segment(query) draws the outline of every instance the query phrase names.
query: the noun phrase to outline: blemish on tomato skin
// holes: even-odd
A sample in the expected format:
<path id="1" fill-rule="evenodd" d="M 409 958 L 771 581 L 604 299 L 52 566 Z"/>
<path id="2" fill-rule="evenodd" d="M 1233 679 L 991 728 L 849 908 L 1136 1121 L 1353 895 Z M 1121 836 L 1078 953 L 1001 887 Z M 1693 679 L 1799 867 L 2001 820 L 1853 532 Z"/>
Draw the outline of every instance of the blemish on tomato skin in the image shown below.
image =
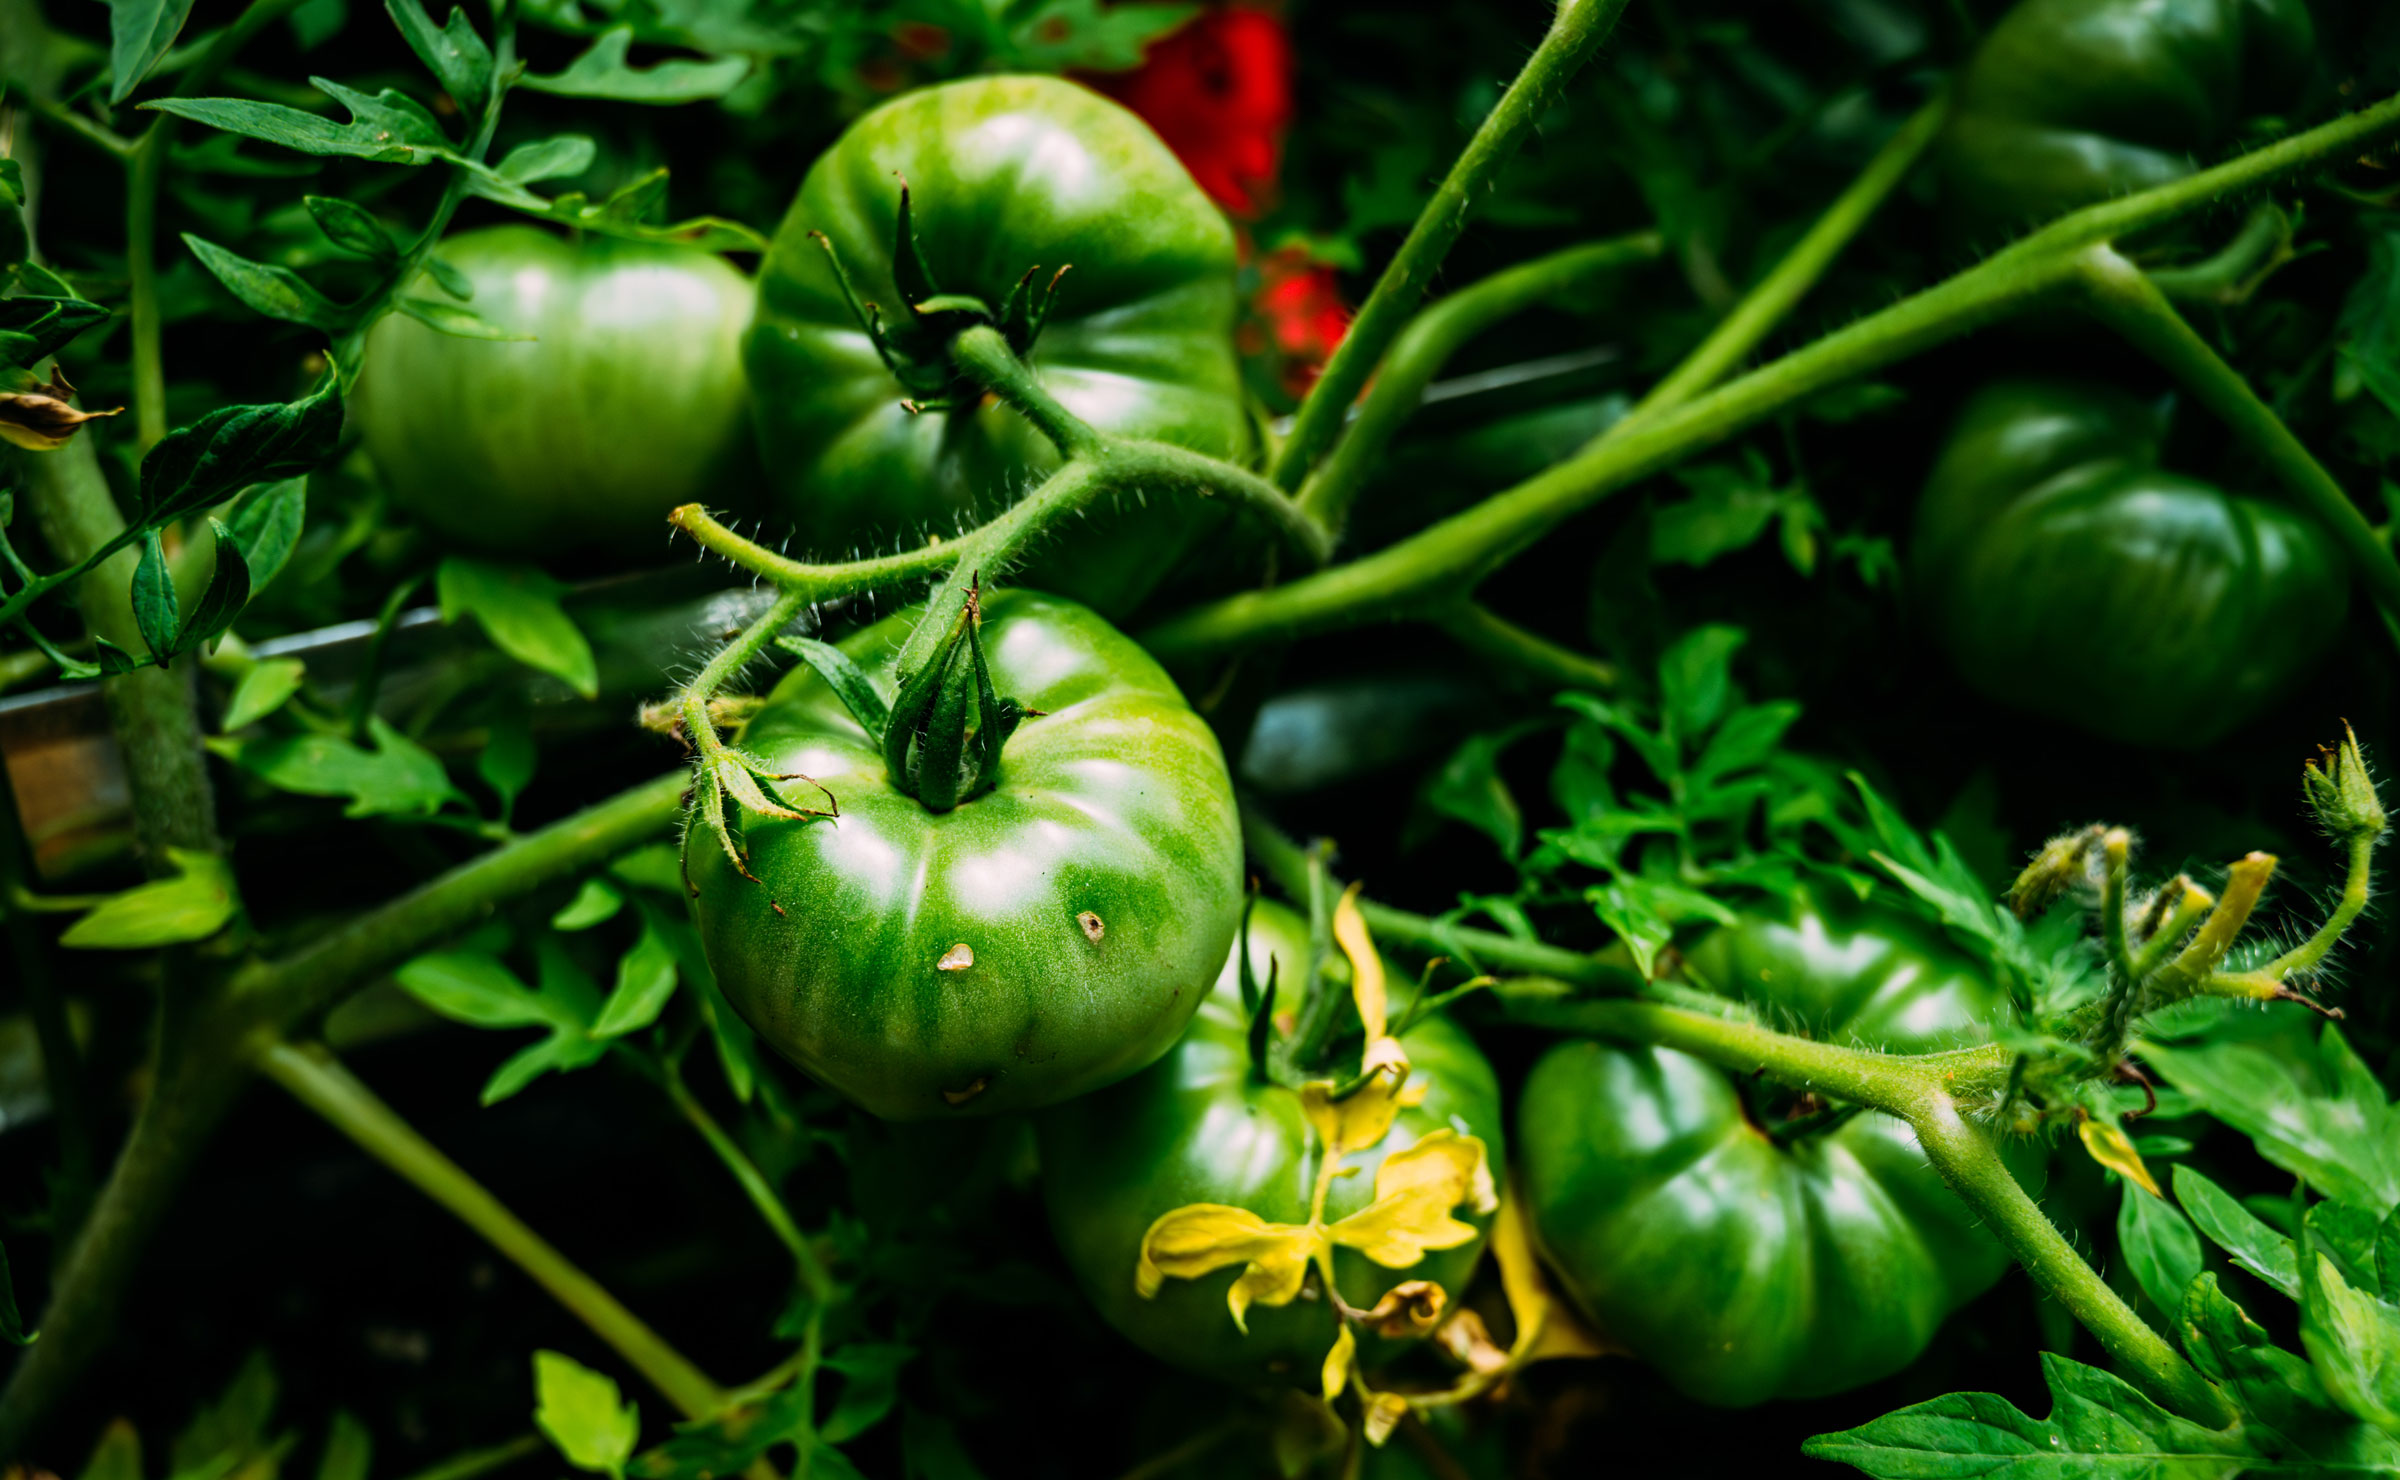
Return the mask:
<path id="1" fill-rule="evenodd" d="M 1105 925 L 1101 917 L 1094 912 L 1087 910 L 1077 914 L 1077 921 L 1087 939 L 1094 944 L 1100 943 L 1105 936 Z"/>
<path id="2" fill-rule="evenodd" d="M 966 943 L 960 942 L 952 945 L 936 963 L 936 970 L 947 972 L 963 971 L 972 967 L 975 960 L 972 948 Z"/>
<path id="3" fill-rule="evenodd" d="M 981 1094 L 989 1085 L 989 1076 L 980 1076 L 958 1090 L 944 1089 L 939 1092 L 945 1102 L 953 1107 L 961 1106 Z"/>

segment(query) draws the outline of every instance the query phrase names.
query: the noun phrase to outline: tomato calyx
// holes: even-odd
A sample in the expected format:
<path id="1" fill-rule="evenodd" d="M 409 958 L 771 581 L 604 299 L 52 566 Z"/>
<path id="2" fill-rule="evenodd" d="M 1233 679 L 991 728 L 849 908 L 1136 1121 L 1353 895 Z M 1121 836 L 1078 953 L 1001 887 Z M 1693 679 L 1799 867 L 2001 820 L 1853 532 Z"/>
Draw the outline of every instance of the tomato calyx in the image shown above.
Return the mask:
<path id="1" fill-rule="evenodd" d="M 944 291 L 938 283 L 914 229 L 910 190 L 904 177 L 901 181 L 892 255 L 894 278 L 909 315 L 897 324 L 887 324 L 878 305 L 860 298 L 829 237 L 817 230 L 809 233 L 826 254 L 850 310 L 888 368 L 909 394 L 902 404 L 912 412 L 945 411 L 980 400 L 952 363 L 948 345 L 957 334 L 971 327 L 996 327 L 1019 358 L 1029 355 L 1052 311 L 1060 284 L 1072 265 L 1062 266 L 1044 283 L 1037 284 L 1041 264 L 1030 265 L 1008 292 L 997 311 L 979 296 Z"/>
<path id="2" fill-rule="evenodd" d="M 896 697 L 887 705 L 863 670 L 839 649 L 815 639 L 785 636 L 779 644 L 812 667 L 881 749 L 891 782 L 932 812 L 946 812 L 989 791 L 996 784 L 1003 747 L 1022 721 L 1039 713 L 996 691 L 981 642 L 981 591 L 979 582 L 971 584 L 929 660 L 915 670 L 900 672 Z"/>

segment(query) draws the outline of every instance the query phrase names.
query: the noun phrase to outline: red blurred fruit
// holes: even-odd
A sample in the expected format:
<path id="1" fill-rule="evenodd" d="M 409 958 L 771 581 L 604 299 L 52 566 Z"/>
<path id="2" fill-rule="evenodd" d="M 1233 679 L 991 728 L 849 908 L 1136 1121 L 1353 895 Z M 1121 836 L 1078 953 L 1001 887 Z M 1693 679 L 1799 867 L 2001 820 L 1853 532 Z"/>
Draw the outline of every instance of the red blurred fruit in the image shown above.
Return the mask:
<path id="1" fill-rule="evenodd" d="M 1293 106 L 1293 52 L 1284 21 L 1270 12 L 1241 4 L 1213 8 L 1149 48 L 1143 65 L 1129 73 L 1088 79 L 1147 121 L 1187 167 L 1203 190 L 1230 212 L 1253 217 L 1270 204 Z"/>

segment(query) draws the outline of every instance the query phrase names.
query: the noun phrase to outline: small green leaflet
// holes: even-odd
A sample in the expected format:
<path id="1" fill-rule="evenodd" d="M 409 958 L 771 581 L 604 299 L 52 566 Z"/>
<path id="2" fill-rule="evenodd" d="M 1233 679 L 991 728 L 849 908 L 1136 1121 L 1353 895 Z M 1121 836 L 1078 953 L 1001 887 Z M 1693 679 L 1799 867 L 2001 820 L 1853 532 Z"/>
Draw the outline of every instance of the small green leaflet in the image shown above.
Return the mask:
<path id="1" fill-rule="evenodd" d="M 1533 726 L 1517 726 L 1507 730 L 1470 736 L 1428 781 L 1421 794 L 1424 805 L 1434 813 L 1460 822 L 1488 836 L 1508 858 L 1514 859 L 1522 848 L 1524 820 L 1522 811 L 1498 770 L 1501 755 L 1510 745 L 1532 733 Z"/>
<path id="2" fill-rule="evenodd" d="M 147 883 L 112 896 L 66 930 L 58 940 L 63 947 L 81 949 L 137 950 L 207 939 L 222 930 L 240 908 L 233 874 L 223 859 L 213 854 L 170 847 L 166 851 L 177 876 Z"/>
<path id="3" fill-rule="evenodd" d="M 597 666 L 589 644 L 558 602 L 566 587 L 532 566 L 509 566 L 454 556 L 443 559 L 436 580 L 443 622 L 454 624 L 463 616 L 475 616 L 496 647 L 527 666 L 558 677 L 586 699 L 598 696 Z"/>
<path id="4" fill-rule="evenodd" d="M 917 1354 L 911 1346 L 893 1343 L 851 1343 L 835 1349 L 824 1360 L 825 1367 L 846 1377 L 842 1393 L 819 1428 L 818 1435 L 826 1444 L 845 1444 L 885 1419 L 896 1401 L 898 1373 Z"/>
<path id="5" fill-rule="evenodd" d="M 2306 1217 L 2307 1247 L 2300 1262 L 2303 1286 L 2301 1336 L 2304 1345 L 2330 1397 L 2348 1414 L 2400 1433 L 2400 1215 L 2380 1218 L 2339 1202 L 2316 1205 Z"/>
<path id="6" fill-rule="evenodd" d="M 596 1063 L 607 1051 L 606 1042 L 593 1036 L 590 1028 L 602 1008 L 598 989 L 552 939 L 545 938 L 536 945 L 540 955 L 539 988 L 531 989 L 494 956 L 475 950 L 439 952 L 414 959 L 394 974 L 401 987 L 437 1014 L 470 1026 L 494 1030 L 537 1026 L 551 1029 L 548 1036 L 513 1055 L 499 1067 L 480 1094 L 486 1107 L 514 1095 L 546 1071 L 566 1072 Z"/>
<path id="7" fill-rule="evenodd" d="M 536 1399 L 533 1421 L 567 1461 L 578 1469 L 613 1476 L 621 1475 L 639 1437 L 640 1421 L 637 1406 L 622 1400 L 616 1382 L 555 1351 L 543 1350 L 534 1353 L 533 1368 Z"/>
<path id="8" fill-rule="evenodd" d="M 475 195 L 530 216 L 574 228 L 632 240 L 677 243 L 711 251 L 764 253 L 768 240 L 748 225 L 715 217 L 703 217 L 661 225 L 652 219 L 663 208 L 669 173 L 663 167 L 628 183 L 595 204 L 583 192 L 571 192 L 549 199 L 489 167 L 478 165 L 469 169 L 469 189 Z"/>
<path id="9" fill-rule="evenodd" d="M 678 984 L 678 964 L 673 948 L 656 919 L 646 918 L 645 927 L 636 943 L 618 962 L 614 987 L 590 1031 L 595 1038 L 610 1039 L 647 1028 L 659 1018 Z"/>
<path id="10" fill-rule="evenodd" d="M 486 741 L 477 756 L 477 773 L 499 798 L 503 822 L 512 817 L 516 801 L 533 778 L 538 762 L 538 752 L 527 717 L 522 712 L 513 711 L 495 718 L 487 728 Z"/>
<path id="11" fill-rule="evenodd" d="M 2347 400 L 2363 387 L 2395 417 L 2400 417 L 2400 215 L 2374 214 L 2363 217 L 2359 224 L 2367 245 L 2367 265 L 2357 278 L 2340 312 L 2336 327 L 2339 350 L 2334 372 L 2334 393 L 2337 400 Z"/>
<path id="12" fill-rule="evenodd" d="M 346 1409 L 337 1409 L 334 1414 L 317 1471 L 316 1480 L 368 1480 L 372 1458 L 372 1438 L 365 1426 Z"/>
<path id="13" fill-rule="evenodd" d="M 229 734 L 242 730 L 275 712 L 299 689 L 304 676 L 304 664 L 300 659 L 281 658 L 257 661 L 241 676 L 228 700 L 221 722 L 222 731 Z"/>
<path id="14" fill-rule="evenodd" d="M 665 60 L 648 67 L 633 67 L 627 59 L 635 35 L 632 26 L 619 26 L 603 33 L 591 47 L 559 74 L 523 76 L 516 85 L 530 90 L 564 96 L 666 105 L 694 102 L 723 96 L 749 75 L 750 62 L 738 56 L 709 61 Z"/>
<path id="15" fill-rule="evenodd" d="M 246 566 L 252 595 L 262 590 L 279 574 L 297 545 L 305 523 L 307 480 L 301 476 L 275 482 L 256 484 L 234 501 L 225 525 Z"/>
<path id="16" fill-rule="evenodd" d="M 2400 1436 L 2354 1419 L 2335 1404 L 2317 1370 L 2299 1356 L 2275 1345 L 2268 1333 L 2224 1295 L 2213 1271 L 2197 1278 L 2185 1296 L 2179 1330 L 2183 1346 L 2198 1371 L 2225 1392 L 2243 1416 L 2237 1428 L 2262 1456 L 2282 1463 L 2257 1472 L 2295 1479 L 2318 1475 L 2368 1476 L 2400 1474 Z"/>
<path id="17" fill-rule="evenodd" d="M 2152 1304 L 2172 1322 L 2180 1310 L 2185 1290 L 2201 1270 L 2203 1261 L 2199 1238 L 2192 1225 L 2175 1206 L 2120 1178 L 2121 1198 L 2117 1227 L 2119 1246 L 2135 1279 Z"/>
<path id="18" fill-rule="evenodd" d="M 603 879 L 594 877 L 583 880 L 572 900 L 552 916 L 550 923 L 553 929 L 571 933 L 591 928 L 614 917 L 624 906 L 624 896 Z"/>
<path id="19" fill-rule="evenodd" d="M 0 300 L 0 352 L 13 364 L 27 368 L 50 356 L 86 330 L 106 321 L 111 315 L 105 307 L 76 297 L 29 295 Z"/>
<path id="20" fill-rule="evenodd" d="M 402 254 L 401 244 L 384 223 L 366 208 L 337 197 L 305 196 L 303 203 L 320 230 L 335 248 L 349 255 L 380 263 L 396 262 Z"/>
<path id="21" fill-rule="evenodd" d="M 1202 7 L 1184 3 L 1119 3 L 1103 5 L 1100 0 L 1042 0 L 1015 22 L 993 60 L 993 66 L 1015 70 L 1120 72 L 1139 66 L 1149 45 L 1184 26 Z"/>
<path id="22" fill-rule="evenodd" d="M 2293 1242 L 2262 1222 L 2213 1182 L 2189 1166 L 2178 1165 L 2174 1170 L 2174 1192 L 2195 1226 L 2238 1265 L 2294 1300 L 2301 1296 L 2298 1257 Z"/>
<path id="23" fill-rule="evenodd" d="M 502 342 L 531 342 L 538 336 L 514 332 L 493 324 L 469 308 L 418 295 L 401 295 L 392 304 L 398 311 L 438 332 L 458 338 Z"/>
<path id="24" fill-rule="evenodd" d="M 187 231 L 181 238 L 204 267 L 240 302 L 266 317 L 310 326 L 332 334 L 349 329 L 354 317 L 346 308 L 337 305 L 288 268 L 254 262 Z"/>
<path id="25" fill-rule="evenodd" d="M 193 8 L 193 0 L 109 0 L 111 39 L 111 86 L 108 100 L 112 107 L 123 103 L 171 49 Z"/>
<path id="26" fill-rule="evenodd" d="M 517 184 L 530 184 L 538 181 L 580 175 L 590 168 L 596 158 L 597 146 L 587 135 L 565 134 L 517 146 L 497 165 L 497 173 L 504 179 Z"/>

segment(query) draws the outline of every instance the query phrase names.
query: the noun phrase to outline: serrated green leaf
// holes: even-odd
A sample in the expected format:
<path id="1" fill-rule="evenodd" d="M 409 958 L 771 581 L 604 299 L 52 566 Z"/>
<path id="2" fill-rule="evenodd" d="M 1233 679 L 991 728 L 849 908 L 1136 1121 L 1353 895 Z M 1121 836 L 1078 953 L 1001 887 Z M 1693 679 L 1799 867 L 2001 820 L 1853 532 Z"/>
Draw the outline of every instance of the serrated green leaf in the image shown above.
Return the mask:
<path id="1" fill-rule="evenodd" d="M 558 603 L 565 587 L 531 566 L 507 566 L 455 556 L 443 559 L 436 579 L 443 622 L 454 623 L 462 616 L 474 615 L 496 647 L 529 667 L 559 677 L 587 699 L 598 696 L 596 662 L 586 639 Z"/>
<path id="2" fill-rule="evenodd" d="M 280 658 L 256 661 L 241 677 L 228 700 L 220 727 L 224 733 L 238 732 L 274 713 L 300 688 L 305 671 L 302 659 Z"/>
<path id="3" fill-rule="evenodd" d="M 524 76 L 517 85 L 530 90 L 566 96 L 663 105 L 687 103 L 721 97 L 747 77 L 751 65 L 745 58 L 729 57 L 707 61 L 665 60 L 645 68 L 631 66 L 627 59 L 635 37 L 632 26 L 618 26 L 603 33 L 587 50 L 559 74 Z"/>
<path id="4" fill-rule="evenodd" d="M 349 798 L 344 816 L 428 816 L 458 797 L 438 759 L 377 716 L 369 718 L 369 732 L 375 748 L 365 749 L 337 736 L 315 734 L 261 737 L 236 743 L 229 753 L 234 762 L 272 787 L 304 795 Z"/>
<path id="5" fill-rule="evenodd" d="M 348 326 L 350 315 L 289 269 L 251 261 L 187 231 L 181 238 L 201 264 L 243 304 L 267 317 L 336 332 Z"/>
<path id="6" fill-rule="evenodd" d="M 111 82 L 109 101 L 112 107 L 123 103 L 171 49 L 192 10 L 192 0 L 109 0 L 111 40 L 110 52 Z"/>
<path id="7" fill-rule="evenodd" d="M 449 139 L 430 114 L 408 97 L 388 89 L 370 96 L 314 76 L 310 83 L 353 115 L 349 124 L 336 124 L 316 114 L 276 104 L 234 98 L 160 99 L 140 106 L 308 154 L 420 166 L 453 157 Z"/>
<path id="8" fill-rule="evenodd" d="M 533 1355 L 536 1401 L 533 1420 L 569 1463 L 582 1470 L 619 1476 L 638 1441 L 640 1424 L 637 1406 L 622 1400 L 616 1381 L 554 1351 L 542 1350 Z"/>
<path id="9" fill-rule="evenodd" d="M 1901 1480 L 1975 1476 L 2015 1480 L 2233 1480 L 2258 1462 L 2239 1428 L 2215 1431 L 2168 1413 L 2118 1377 L 2045 1352 L 2042 1365 L 2054 1402 L 2049 1418 L 2036 1422 L 1995 1394 L 1953 1393 L 1900 1410 L 1857 1429 L 1810 1438 L 1802 1448 L 1808 1457 L 1852 1465 L 1870 1476 Z"/>
<path id="10" fill-rule="evenodd" d="M 436 29 L 420 0 L 386 0 L 386 8 L 412 49 L 454 100 L 471 113 L 481 111 L 490 95 L 494 64 L 491 52 L 461 7 L 452 8 L 446 25 Z"/>

